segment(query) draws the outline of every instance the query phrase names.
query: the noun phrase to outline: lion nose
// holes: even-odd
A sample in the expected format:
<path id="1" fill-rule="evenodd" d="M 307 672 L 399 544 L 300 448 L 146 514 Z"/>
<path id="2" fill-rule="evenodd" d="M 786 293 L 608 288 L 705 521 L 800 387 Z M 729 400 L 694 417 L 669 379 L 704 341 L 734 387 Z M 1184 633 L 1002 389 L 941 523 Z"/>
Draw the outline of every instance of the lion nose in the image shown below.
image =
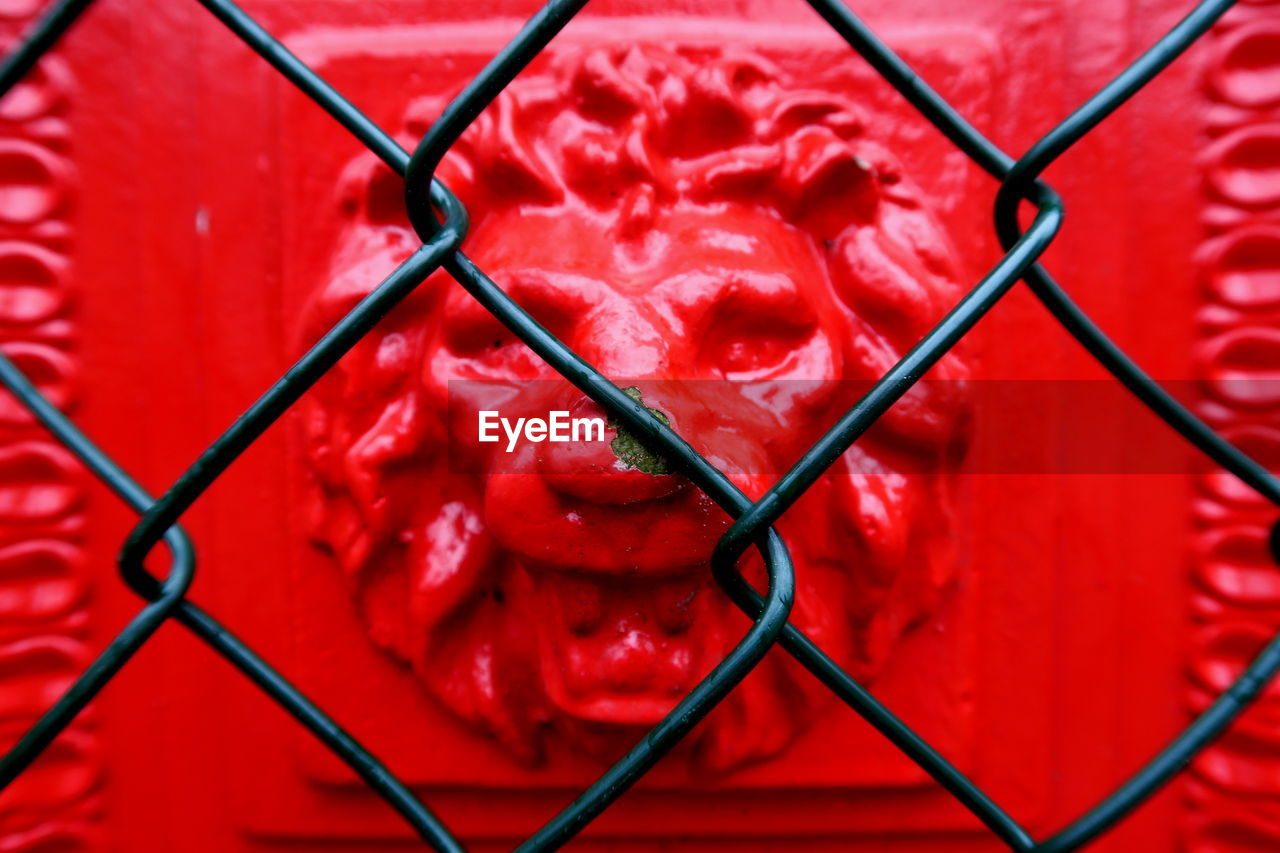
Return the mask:
<path id="1" fill-rule="evenodd" d="M 674 472 L 668 462 L 642 445 L 622 427 L 611 420 L 603 408 L 583 396 L 570 410 L 573 419 L 598 419 L 604 423 L 603 431 L 584 429 L 580 435 L 588 435 L 589 439 L 548 444 L 539 455 L 540 472 L 551 488 L 558 492 L 598 504 L 625 504 L 662 499 L 686 487 L 688 483 L 684 477 Z"/>
<path id="2" fill-rule="evenodd" d="M 607 306 L 596 314 L 576 342 L 580 354 L 606 376 L 627 379 L 666 375 L 670 366 L 670 335 L 664 333 L 633 307 Z"/>

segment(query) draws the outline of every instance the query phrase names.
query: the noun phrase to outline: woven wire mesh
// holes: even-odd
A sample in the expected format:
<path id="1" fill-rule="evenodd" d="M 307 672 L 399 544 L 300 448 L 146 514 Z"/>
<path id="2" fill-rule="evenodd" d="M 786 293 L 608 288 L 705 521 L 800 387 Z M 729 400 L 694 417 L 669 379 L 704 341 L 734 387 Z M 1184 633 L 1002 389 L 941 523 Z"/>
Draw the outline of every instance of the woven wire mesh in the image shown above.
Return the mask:
<path id="1" fill-rule="evenodd" d="M 393 307 L 433 272 L 442 267 L 522 341 L 653 450 L 663 456 L 736 519 L 714 550 L 712 572 L 728 596 L 753 619 L 752 626 L 727 656 L 640 743 L 516 849 L 526 851 L 557 849 L 571 839 L 646 773 L 758 664 L 769 649 L 778 644 L 921 767 L 1014 851 L 1065 851 L 1079 849 L 1105 832 L 1164 785 L 1238 716 L 1280 667 L 1280 636 L 1271 641 L 1226 691 L 1155 757 L 1078 819 L 1048 838 L 1036 840 L 996 803 L 891 712 L 788 620 L 794 596 L 793 566 L 785 543 L 771 525 L 1020 279 L 1068 331 L 1135 396 L 1196 448 L 1274 504 L 1280 505 L 1280 482 L 1263 467 L 1220 437 L 1141 371 L 1085 314 L 1037 261 L 1060 229 L 1064 207 L 1052 188 L 1038 180 L 1043 170 L 1175 59 L 1233 5 L 1233 0 L 1204 1 L 1106 86 L 1014 160 L 978 132 L 838 0 L 808 0 L 809 5 L 860 55 L 953 144 L 999 182 L 993 222 L 1005 254 L 994 267 L 758 500 L 752 501 L 670 428 L 542 327 L 464 254 L 460 248 L 468 228 L 468 211 L 433 174 L 446 153 L 479 114 L 585 5 L 586 0 L 553 0 L 545 5 L 460 93 L 410 154 L 230 0 L 197 0 L 249 46 L 405 179 L 406 210 L 423 244 L 334 326 L 213 443 L 158 500 L 147 493 L 49 402 L 9 359 L 0 354 L 0 381 L 87 467 L 141 517 L 119 554 L 120 575 L 147 603 L 58 700 L 0 760 L 0 790 L 15 780 L 167 619 L 180 622 L 242 672 L 345 762 L 437 851 L 463 850 L 446 826 L 384 765 L 187 595 L 195 570 L 196 548 L 177 522 L 225 469 Z M 91 4 L 91 0 L 55 2 L 0 66 L 0 98 L 6 94 Z M 737 559 L 751 546 L 761 551 L 769 586 L 762 596 L 736 570 Z M 144 569 L 143 561 L 163 539 L 172 561 L 163 580 Z M 1035 208 L 1029 227 L 1019 227 L 1019 207 Z M 1270 550 L 1280 556 L 1275 528 Z"/>

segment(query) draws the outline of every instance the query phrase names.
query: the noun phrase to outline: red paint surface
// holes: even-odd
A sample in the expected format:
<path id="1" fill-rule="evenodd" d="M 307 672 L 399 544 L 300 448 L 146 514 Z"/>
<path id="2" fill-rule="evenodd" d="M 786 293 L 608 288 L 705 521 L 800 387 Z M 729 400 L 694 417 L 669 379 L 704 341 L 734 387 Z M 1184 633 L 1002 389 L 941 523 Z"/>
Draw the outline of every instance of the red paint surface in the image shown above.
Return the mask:
<path id="1" fill-rule="evenodd" d="M 745 623 L 706 581 L 704 559 L 725 522 L 678 479 L 616 470 L 605 450 L 516 454 L 491 476 L 463 418 L 450 418 L 449 379 L 551 379 L 451 284 L 433 279 L 218 483 L 188 517 L 201 559 L 193 594 L 380 756 L 477 849 L 508 847 L 559 809 L 719 656 Z M 765 1 L 689 10 L 621 0 L 592 7 L 472 133 L 441 173 L 473 210 L 468 252 L 584 356 L 629 385 L 756 494 L 832 419 L 839 397 L 759 407 L 745 392 L 772 383 L 874 378 L 997 257 L 989 223 L 994 187 L 799 4 Z M 191 3 L 102 1 L 0 114 L 0 345 L 152 490 L 159 491 L 408 247 L 394 181 L 361 158 L 359 146 Z M 1041 835 L 1087 808 L 1176 732 L 1273 629 L 1280 585 L 1259 544 L 1268 513 L 1219 476 L 1056 473 L 862 475 L 852 456 L 782 521 L 800 572 L 796 618 L 1016 817 Z M 1204 413 L 1265 461 L 1277 458 L 1273 403 L 1235 381 L 1274 373 L 1276 270 L 1274 3 L 1244 3 L 1212 36 L 1076 149 L 1049 176 L 1068 201 L 1068 224 L 1047 263 L 1098 322 L 1159 379 L 1204 379 Z M 358 850 L 410 842 L 391 810 L 210 652 L 169 625 L 0 805 L 0 850 Z M 702 728 L 575 843 L 579 849 L 996 850 L 1000 846 L 891 746 L 776 653 Z M 0 732 L 12 738 L 138 607 L 112 573 L 114 551 L 133 520 L 12 406 L 0 403 Z M 1181 4 L 949 4 L 920 0 L 858 9 L 937 88 L 1009 151 L 1020 151 L 1173 23 Z M 425 10 L 418 3 L 263 2 L 246 7 L 381 124 L 415 135 L 533 9 L 508 3 Z M 1274 696 L 1098 850 L 1253 851 L 1280 844 Z M 946 375 L 1005 380 L 1098 379 L 1102 372 L 1020 289 L 987 317 Z M 863 452 L 895 472 L 930 454 L 973 400 L 960 392 L 904 413 Z M 1053 448 L 1078 411 L 1016 412 L 1028 450 Z M 561 385 L 516 383 L 512 408 L 581 407 Z M 1136 407 L 1115 432 L 1135 446 L 1159 423 Z M 991 436 L 993 413 L 975 412 L 972 442 Z M 16 31 L 34 4 L 0 3 Z"/>

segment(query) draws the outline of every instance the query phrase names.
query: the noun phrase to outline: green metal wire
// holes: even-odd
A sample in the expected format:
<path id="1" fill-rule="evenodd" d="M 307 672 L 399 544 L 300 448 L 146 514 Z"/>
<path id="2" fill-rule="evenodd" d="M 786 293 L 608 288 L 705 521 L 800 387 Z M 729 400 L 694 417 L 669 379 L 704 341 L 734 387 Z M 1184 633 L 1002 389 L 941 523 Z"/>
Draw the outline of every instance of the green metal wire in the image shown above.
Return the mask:
<path id="1" fill-rule="evenodd" d="M 0 96 L 9 91 L 61 37 L 89 6 L 93 0 L 63 0 L 52 5 L 46 13 L 42 15 L 0 64 Z"/>
<path id="2" fill-rule="evenodd" d="M 45 399 L 10 360 L 0 355 L 0 381 L 93 473 L 142 516 L 122 547 L 119 564 L 123 578 L 149 601 L 73 685 L 0 760 L 0 790 L 19 775 L 167 618 L 176 619 L 221 654 L 345 761 L 437 851 L 463 849 L 438 819 L 395 776 L 278 673 L 185 596 L 195 572 L 195 548 L 176 523 L 216 478 L 385 314 L 433 271 L 443 268 L 514 334 L 654 451 L 668 459 L 736 520 L 717 546 L 711 567 L 717 580 L 754 622 L 735 649 L 628 754 L 517 849 L 539 851 L 560 848 L 635 783 L 750 671 L 778 643 L 948 790 L 1012 850 L 1054 853 L 1079 849 L 1124 817 L 1223 731 L 1280 668 L 1280 637 L 1272 641 L 1236 682 L 1147 766 L 1066 829 L 1038 844 L 1023 828 L 788 621 L 794 597 L 794 571 L 785 544 L 772 526 L 806 489 L 880 417 L 1021 278 L 1062 325 L 1138 398 L 1188 441 L 1272 502 L 1280 505 L 1280 482 L 1256 462 L 1221 438 L 1154 382 L 1097 328 L 1037 262 L 1062 225 L 1063 205 L 1054 190 L 1037 179 L 1041 172 L 1184 51 L 1233 4 L 1228 0 L 1204 1 L 1142 56 L 1015 161 L 984 137 L 837 0 L 809 0 L 810 5 L 935 127 L 1000 183 L 994 223 L 1006 253 L 997 265 L 759 500 L 753 502 L 673 431 L 536 322 L 459 249 L 468 228 L 467 211 L 433 175 L 443 156 L 482 111 L 585 5 L 585 0 L 550 0 L 449 105 L 411 155 L 235 4 L 226 0 L 199 0 L 213 15 L 405 179 L 406 210 L 424 245 L 330 330 L 209 447 L 158 500 L 154 500 Z M 27 73 L 90 4 L 90 0 L 55 2 L 0 67 L 0 98 Z M 761 597 L 736 571 L 737 558 L 752 544 L 760 549 L 767 569 L 768 591 Z M 168 574 L 162 581 L 145 571 L 142 561 L 163 539 L 173 556 Z M 1017 225 L 1017 207 L 1026 200 L 1038 210 L 1025 234 Z"/>

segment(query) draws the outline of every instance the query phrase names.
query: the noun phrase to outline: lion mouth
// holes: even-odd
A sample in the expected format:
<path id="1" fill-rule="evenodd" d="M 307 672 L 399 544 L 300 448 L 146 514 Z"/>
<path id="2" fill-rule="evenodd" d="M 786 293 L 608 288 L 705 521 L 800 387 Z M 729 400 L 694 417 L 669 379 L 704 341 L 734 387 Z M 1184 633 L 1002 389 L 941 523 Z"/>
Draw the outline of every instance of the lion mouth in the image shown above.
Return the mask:
<path id="1" fill-rule="evenodd" d="M 652 725 L 668 713 L 718 659 L 712 596 L 707 589 L 707 575 L 698 567 L 681 574 L 613 576 L 549 566 L 525 566 L 533 581 L 535 613 L 542 677 L 549 700 L 564 713 L 581 720 L 618 725 Z"/>
<path id="2" fill-rule="evenodd" d="M 603 726 L 653 725 L 668 713 L 722 657 L 724 600 L 712 588 L 708 562 L 716 541 L 730 523 L 729 517 L 699 490 L 685 487 L 650 489 L 646 480 L 664 479 L 643 474 L 645 481 L 619 484 L 619 474 L 586 474 L 579 479 L 515 473 L 489 477 L 485 489 L 485 514 L 490 533 L 531 580 L 527 613 L 537 639 L 539 673 L 548 701 L 566 717 Z M 538 462 L 530 450 L 514 461 L 516 470 L 533 470 Z M 578 493 L 586 489 L 596 500 Z"/>

